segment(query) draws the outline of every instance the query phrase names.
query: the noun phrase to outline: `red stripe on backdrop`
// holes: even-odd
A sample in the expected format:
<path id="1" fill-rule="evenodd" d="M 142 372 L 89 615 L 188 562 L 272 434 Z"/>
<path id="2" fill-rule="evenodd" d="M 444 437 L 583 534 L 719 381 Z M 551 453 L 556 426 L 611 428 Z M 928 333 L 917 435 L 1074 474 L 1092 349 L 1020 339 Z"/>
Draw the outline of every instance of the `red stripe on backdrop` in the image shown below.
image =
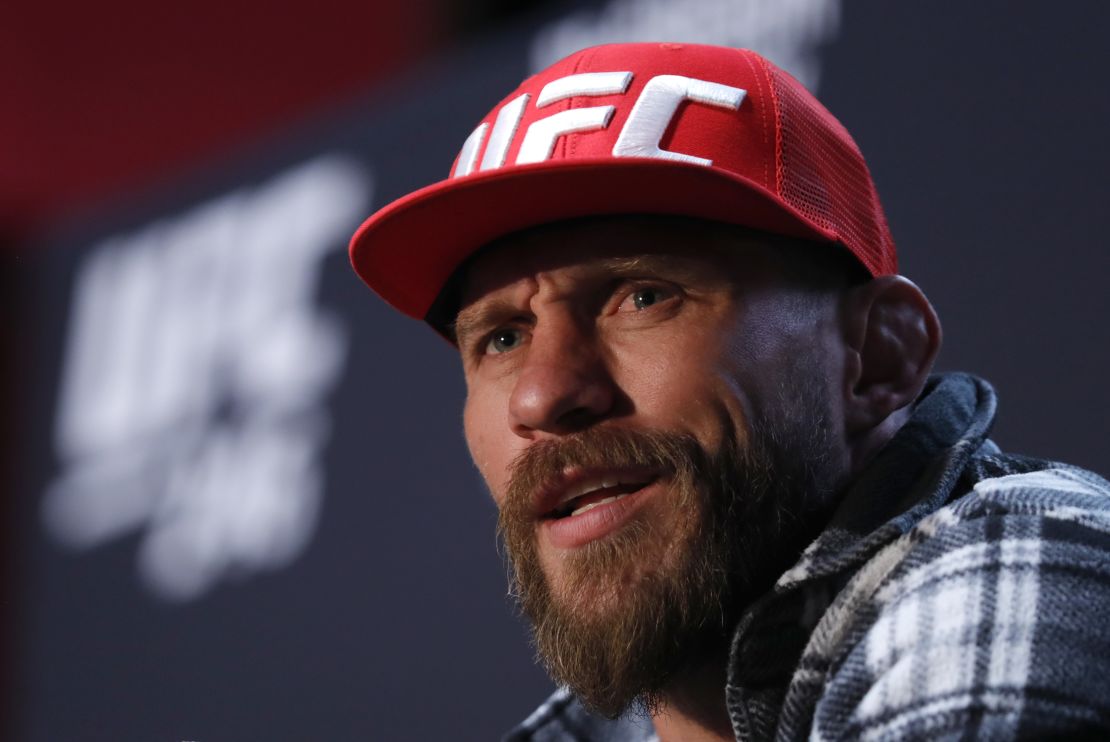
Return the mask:
<path id="1" fill-rule="evenodd" d="M 82 204 L 94 203 L 119 190 L 244 140 L 316 106 L 357 91 L 401 69 L 448 38 L 450 0 L 408 0 L 401 2 L 326 0 L 292 4 L 247 0 L 198 0 L 177 4 L 152 3 L 147 0 L 111 0 L 95 3 L 42 3 L 19 0 L 6 8 L 0 30 L 0 229 L 11 235 Z"/>

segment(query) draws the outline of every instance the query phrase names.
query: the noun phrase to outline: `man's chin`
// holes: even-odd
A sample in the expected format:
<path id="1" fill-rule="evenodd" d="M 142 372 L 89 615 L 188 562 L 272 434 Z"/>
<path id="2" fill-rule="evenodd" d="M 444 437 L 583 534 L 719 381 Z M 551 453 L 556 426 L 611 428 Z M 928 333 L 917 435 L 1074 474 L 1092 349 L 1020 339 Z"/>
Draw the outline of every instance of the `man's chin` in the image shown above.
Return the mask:
<path id="1" fill-rule="evenodd" d="M 647 585 L 655 581 L 668 579 L 677 555 L 667 553 L 666 544 L 674 545 L 674 538 L 665 538 L 654 529 L 632 527 L 580 547 L 569 550 L 540 545 L 537 550 L 547 592 L 553 603 L 578 615 L 601 615 L 625 605 Z"/>
<path id="2" fill-rule="evenodd" d="M 708 634 L 719 635 L 708 611 L 688 605 L 675 593 L 673 576 L 656 572 L 640 574 L 633 571 L 630 580 L 607 574 L 576 577 L 565 581 L 556 576 L 548 582 L 547 602 L 543 610 L 531 615 L 537 651 L 555 680 L 568 686 L 588 708 L 611 718 L 623 713 L 632 703 L 643 703 L 649 708 L 656 704 L 670 677 L 689 662 Z M 683 620 L 692 614 L 699 617 L 692 622 Z"/>
<path id="3" fill-rule="evenodd" d="M 580 622 L 608 622 L 613 613 L 627 606 L 630 596 L 634 595 L 637 588 L 636 579 L 632 577 L 615 578 L 610 575 L 590 575 L 568 579 L 561 574 L 547 575 L 547 588 L 552 606 L 560 610 L 564 615 L 573 616 Z"/>

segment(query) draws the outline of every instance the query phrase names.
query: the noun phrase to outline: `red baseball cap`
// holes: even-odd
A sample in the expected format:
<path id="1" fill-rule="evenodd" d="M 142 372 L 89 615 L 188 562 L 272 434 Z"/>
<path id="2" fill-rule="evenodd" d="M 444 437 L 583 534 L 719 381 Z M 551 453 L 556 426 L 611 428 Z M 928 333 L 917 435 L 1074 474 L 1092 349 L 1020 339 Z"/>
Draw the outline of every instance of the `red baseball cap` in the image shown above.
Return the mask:
<path id="1" fill-rule="evenodd" d="M 350 242 L 350 259 L 358 275 L 385 300 L 406 315 L 424 319 L 454 271 L 478 249 L 501 236 L 540 224 L 593 215 L 656 214 L 697 217 L 815 241 L 843 245 L 874 276 L 898 272 L 895 246 L 866 163 L 848 132 L 800 83 L 754 51 L 691 44 L 639 43 L 597 46 L 576 52 L 526 80 L 482 120 L 463 146 L 448 178 L 392 202 L 364 221 Z"/>

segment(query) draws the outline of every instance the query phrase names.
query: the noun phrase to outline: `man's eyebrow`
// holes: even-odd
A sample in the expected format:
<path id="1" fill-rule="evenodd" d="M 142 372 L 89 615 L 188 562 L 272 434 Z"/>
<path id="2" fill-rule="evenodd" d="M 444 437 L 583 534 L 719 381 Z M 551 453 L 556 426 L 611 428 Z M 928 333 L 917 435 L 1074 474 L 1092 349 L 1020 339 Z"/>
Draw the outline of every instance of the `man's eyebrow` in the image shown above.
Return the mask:
<path id="1" fill-rule="evenodd" d="M 644 253 L 633 255 L 603 258 L 593 263 L 592 270 L 595 274 L 603 274 L 619 277 L 631 277 L 644 274 L 658 274 L 664 278 L 681 281 L 707 278 L 705 264 L 681 256 L 653 253 Z M 469 337 L 480 333 L 512 316 L 520 316 L 522 309 L 506 299 L 492 298 L 478 301 L 461 310 L 447 328 L 452 335 L 457 346 L 462 347 Z"/>
<path id="2" fill-rule="evenodd" d="M 599 265 L 603 271 L 618 276 L 635 276 L 639 274 L 658 274 L 660 277 L 680 281 L 706 277 L 706 268 L 704 263 L 679 255 L 645 253 L 635 255 L 607 258 L 601 261 Z"/>
<path id="3" fill-rule="evenodd" d="M 607 258 L 599 262 L 599 266 L 603 271 L 621 274 L 625 274 L 648 270 L 649 271 L 659 270 L 670 266 L 677 261 L 669 260 L 663 256 L 649 254 Z"/>
<path id="4" fill-rule="evenodd" d="M 502 320 L 507 316 L 519 314 L 521 310 L 511 303 L 501 299 L 491 299 L 474 303 L 460 311 L 453 322 L 449 324 L 449 329 L 453 334 L 456 345 L 461 348 L 467 340 L 475 334 L 479 334 L 492 325 Z"/>

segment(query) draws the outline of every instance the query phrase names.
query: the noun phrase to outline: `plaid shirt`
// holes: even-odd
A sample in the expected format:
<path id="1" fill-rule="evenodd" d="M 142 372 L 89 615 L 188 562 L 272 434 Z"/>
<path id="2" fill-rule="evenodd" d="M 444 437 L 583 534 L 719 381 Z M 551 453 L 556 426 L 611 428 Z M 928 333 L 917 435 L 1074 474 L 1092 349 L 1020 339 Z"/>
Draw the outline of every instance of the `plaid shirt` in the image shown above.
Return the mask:
<path id="1" fill-rule="evenodd" d="M 965 374 L 934 376 L 907 423 L 846 492 L 827 528 L 773 588 L 746 611 L 733 634 L 725 699 L 737 739 L 1015 739 L 1096 734 L 1110 738 L 1110 481 L 1073 466 L 1004 454 L 987 438 L 997 402 L 989 384 Z M 589 714 L 568 691 L 561 689 L 505 739 L 538 741 L 601 740 L 644 741 L 657 739 L 649 719 L 628 717 L 612 721 Z"/>

